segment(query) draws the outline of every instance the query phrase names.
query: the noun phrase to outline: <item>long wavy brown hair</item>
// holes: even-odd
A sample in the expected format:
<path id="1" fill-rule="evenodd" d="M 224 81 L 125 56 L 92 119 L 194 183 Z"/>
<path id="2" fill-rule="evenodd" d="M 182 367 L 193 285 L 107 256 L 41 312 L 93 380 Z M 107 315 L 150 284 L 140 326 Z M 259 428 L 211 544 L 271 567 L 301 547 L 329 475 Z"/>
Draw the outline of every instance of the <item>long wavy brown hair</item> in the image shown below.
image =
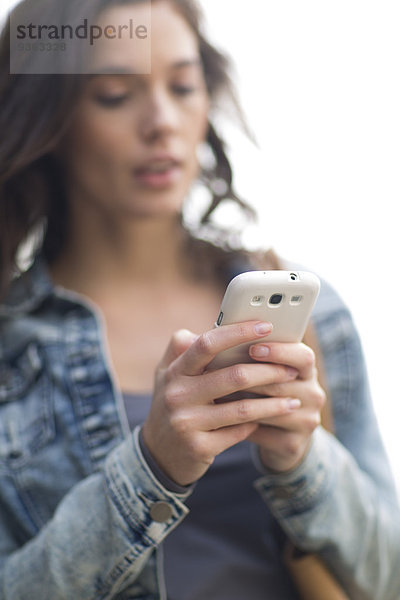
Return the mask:
<path id="1" fill-rule="evenodd" d="M 0 292 L 4 293 L 13 275 L 18 271 L 17 258 L 21 245 L 39 229 L 43 231 L 40 246 L 49 262 L 53 261 L 62 249 L 66 239 L 68 223 L 68 208 L 63 181 L 63 174 L 53 151 L 67 130 L 72 116 L 72 112 L 85 80 L 84 75 L 46 75 L 10 74 L 10 19 L 8 19 L 0 38 Z M 214 47 L 206 38 L 202 29 L 202 15 L 195 0 L 169 0 L 182 14 L 197 37 L 207 86 L 212 106 L 223 98 L 233 105 L 240 122 L 245 124 L 242 115 L 229 74 L 230 66 L 228 58 Z M 248 217 L 254 211 L 236 195 L 232 183 L 232 168 L 225 151 L 224 142 L 210 121 L 207 138 L 207 142 L 214 156 L 213 166 L 202 172 L 201 179 L 210 191 L 210 203 L 200 220 L 200 225 L 210 223 L 213 212 L 222 201 L 232 200 L 238 204 Z M 47 4 L 53 23 L 77 22 L 81 16 L 88 16 L 88 1 L 94 18 L 110 5 L 133 4 L 144 0 L 49 0 Z M 24 10 L 24 16 L 35 15 L 38 9 L 37 0 L 24 0 L 16 7 Z M 189 238 L 192 246 L 201 243 L 191 234 Z M 224 186 L 213 186 L 213 180 L 223 180 Z M 223 253 L 220 248 L 216 252 L 221 263 Z"/>

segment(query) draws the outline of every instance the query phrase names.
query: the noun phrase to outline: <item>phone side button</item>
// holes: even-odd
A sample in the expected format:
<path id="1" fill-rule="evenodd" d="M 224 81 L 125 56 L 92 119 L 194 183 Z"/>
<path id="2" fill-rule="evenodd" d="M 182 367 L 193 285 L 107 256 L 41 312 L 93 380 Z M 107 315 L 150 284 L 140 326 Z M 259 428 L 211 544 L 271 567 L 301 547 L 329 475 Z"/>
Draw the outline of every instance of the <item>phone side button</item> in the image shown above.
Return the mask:
<path id="1" fill-rule="evenodd" d="M 219 314 L 216 324 L 218 326 L 220 325 L 223 319 L 223 313 L 222 310 Z"/>

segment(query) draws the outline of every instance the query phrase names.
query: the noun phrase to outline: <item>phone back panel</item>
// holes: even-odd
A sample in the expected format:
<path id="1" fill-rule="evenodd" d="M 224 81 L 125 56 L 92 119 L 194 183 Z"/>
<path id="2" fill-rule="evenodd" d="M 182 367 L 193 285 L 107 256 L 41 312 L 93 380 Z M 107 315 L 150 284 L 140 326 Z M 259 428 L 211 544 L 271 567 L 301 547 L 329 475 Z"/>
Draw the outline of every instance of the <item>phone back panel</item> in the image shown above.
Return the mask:
<path id="1" fill-rule="evenodd" d="M 318 277 L 312 273 L 304 271 L 253 271 L 240 274 L 231 281 L 227 288 L 220 308 L 220 312 L 215 326 L 219 326 L 251 320 L 258 320 L 270 322 L 274 325 L 272 333 L 259 341 L 300 342 L 304 336 L 305 330 L 320 289 L 320 283 Z M 209 365 L 213 368 L 218 368 L 240 362 L 252 362 L 247 351 L 252 342 L 237 346 L 218 355 Z"/>

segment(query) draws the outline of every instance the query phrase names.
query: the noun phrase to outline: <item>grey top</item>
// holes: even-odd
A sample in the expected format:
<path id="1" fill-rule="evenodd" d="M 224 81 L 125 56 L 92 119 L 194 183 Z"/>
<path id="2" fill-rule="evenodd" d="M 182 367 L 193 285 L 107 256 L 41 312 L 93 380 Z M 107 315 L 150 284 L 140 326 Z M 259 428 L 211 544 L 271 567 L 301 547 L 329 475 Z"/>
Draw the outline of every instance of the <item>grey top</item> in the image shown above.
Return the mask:
<path id="1" fill-rule="evenodd" d="M 253 482 L 261 476 L 255 465 L 252 443 L 243 442 L 218 456 L 206 474 L 193 488 L 192 495 L 185 501 L 190 511 L 183 521 L 163 542 L 163 570 L 169 600 L 242 600 L 246 598 L 257 600 L 295 598 L 295 593 L 289 580 L 282 572 L 281 560 L 283 543 L 285 538 L 266 506 L 253 486 Z M 124 394 L 124 402 L 131 430 L 145 421 L 151 404 L 151 396 Z M 178 492 L 173 483 L 160 471 L 141 440 L 141 448 L 149 465 L 164 486 Z M 286 581 L 286 593 L 282 596 L 282 578 Z"/>

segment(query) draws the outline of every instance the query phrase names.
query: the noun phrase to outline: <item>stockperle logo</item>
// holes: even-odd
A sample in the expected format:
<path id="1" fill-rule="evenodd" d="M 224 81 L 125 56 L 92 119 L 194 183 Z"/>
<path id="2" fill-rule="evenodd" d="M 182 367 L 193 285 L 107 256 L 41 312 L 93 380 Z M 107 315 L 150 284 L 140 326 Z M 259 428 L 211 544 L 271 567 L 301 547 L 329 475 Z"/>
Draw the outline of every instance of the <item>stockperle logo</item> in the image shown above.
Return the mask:
<path id="1" fill-rule="evenodd" d="M 134 73 L 149 73 L 151 68 L 151 0 L 145 0 L 140 3 L 140 14 L 133 11 L 133 16 L 127 18 L 124 11 L 124 20 L 118 20 L 118 13 L 104 13 L 95 22 L 88 16 L 82 16 L 73 23 L 46 22 L 42 13 L 38 19 L 29 14 L 24 14 L 23 10 L 15 11 L 10 15 L 10 73 L 41 74 L 91 74 L 113 72 L 119 67 L 122 58 L 124 70 Z"/>

